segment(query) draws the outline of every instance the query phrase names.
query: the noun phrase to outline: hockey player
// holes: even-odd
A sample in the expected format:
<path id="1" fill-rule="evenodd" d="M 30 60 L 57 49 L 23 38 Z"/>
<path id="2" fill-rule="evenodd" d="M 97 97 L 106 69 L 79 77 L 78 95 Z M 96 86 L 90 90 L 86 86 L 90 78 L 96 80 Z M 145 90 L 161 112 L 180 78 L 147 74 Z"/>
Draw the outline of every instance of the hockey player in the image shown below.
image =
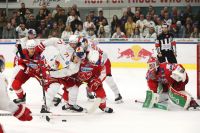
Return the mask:
<path id="1" fill-rule="evenodd" d="M 14 52 L 17 56 L 20 51 L 18 50 L 20 49 L 21 50 L 26 48 L 26 44 L 28 40 L 31 40 L 36 38 L 36 31 L 33 29 L 29 29 L 28 32 L 28 36 L 20 39 L 16 41 L 16 44 L 14 50 Z"/>
<path id="2" fill-rule="evenodd" d="M 64 90 L 66 94 L 65 100 L 67 101 L 66 105 L 64 105 L 62 109 L 65 110 L 70 110 L 78 112 L 82 112 L 83 110 L 83 108 L 77 105 L 76 104 L 78 92 L 78 88 L 75 83 L 75 78 L 71 77 L 73 75 L 77 73 L 79 69 L 80 63 L 80 59 L 74 54 L 70 56 L 66 56 L 65 54 L 67 53 L 60 53 L 60 52 L 56 47 L 52 46 L 47 46 L 42 54 L 44 57 L 46 61 L 47 67 L 49 71 L 49 75 L 48 77 L 44 77 L 46 78 L 48 82 L 46 84 L 47 92 L 46 94 L 47 104 L 48 108 L 51 104 L 56 94 L 59 90 L 61 85 L 65 86 L 64 87 L 63 90 Z M 41 112 L 43 112 L 44 109 L 43 108 Z"/>
<path id="3" fill-rule="evenodd" d="M 119 89 L 112 76 L 111 68 L 111 64 L 110 60 L 105 52 L 103 51 L 99 48 L 98 49 L 97 43 L 99 43 L 95 40 L 92 40 L 90 41 L 85 38 L 79 38 L 79 43 L 81 43 L 81 47 L 83 47 L 86 52 L 89 52 L 91 50 L 97 50 L 102 57 L 102 62 L 101 64 L 105 66 L 106 72 L 106 76 L 105 81 L 111 89 L 115 95 L 115 102 L 117 103 L 121 103 L 123 102 L 122 97 L 119 91 Z"/>
<path id="4" fill-rule="evenodd" d="M 78 86 L 82 83 L 81 82 L 85 82 L 88 84 L 89 90 L 90 91 L 95 93 L 96 98 L 98 98 L 100 99 L 99 108 L 103 111 L 107 113 L 112 113 L 113 111 L 113 109 L 106 106 L 106 94 L 104 90 L 102 82 L 103 82 L 106 76 L 105 72 L 102 71 L 105 71 L 105 66 L 102 66 L 101 61 L 102 57 L 99 53 L 98 51 L 94 50 L 90 50 L 88 54 L 87 54 L 85 59 L 82 60 L 79 71 L 77 77 L 80 81 L 81 81 Z"/>
<path id="5" fill-rule="evenodd" d="M 13 78 L 11 84 L 13 90 L 14 90 L 18 97 L 18 99 L 14 99 L 14 102 L 17 103 L 24 103 L 26 100 L 26 95 L 21 87 L 30 77 L 35 77 L 39 81 L 38 77 L 40 77 L 40 73 L 41 68 L 39 64 L 42 63 L 41 60 L 40 55 L 42 51 L 41 50 L 36 48 L 36 45 L 34 40 L 28 40 L 26 44 L 26 48 L 21 51 L 21 57 L 19 57 L 16 64 L 17 64 L 14 69 Z"/>
<path id="6" fill-rule="evenodd" d="M 2 73 L 4 71 L 5 67 L 5 59 L 4 61 L 1 57 L 0 59 L 0 110 L 8 111 L 12 113 L 14 117 L 15 116 L 18 119 L 22 121 L 31 121 L 32 119 L 31 112 L 28 108 L 21 104 L 17 105 L 11 101 L 10 101 L 9 97 L 7 93 L 7 83 Z M 0 125 L 0 132 L 3 133 L 3 130 L 1 124 Z M 2 57 L 4 56 L 0 56 Z"/>
<path id="7" fill-rule="evenodd" d="M 167 91 L 169 99 L 174 103 L 185 109 L 198 109 L 200 108 L 199 106 L 191 95 L 186 91 L 185 92 L 185 87 L 189 80 L 188 76 L 184 68 L 181 64 L 159 63 L 156 57 L 151 57 L 148 61 L 149 68 L 146 77 L 148 86 L 150 90 L 147 91 L 147 94 L 145 102 L 143 106 L 146 107 L 153 107 L 155 103 L 159 103 L 158 102 L 162 97 L 162 93 Z"/>
<path id="8" fill-rule="evenodd" d="M 174 41 L 174 37 L 172 33 L 169 33 L 168 29 L 168 25 L 167 24 L 163 24 L 162 27 L 163 32 L 157 37 L 155 45 L 157 52 L 157 56 L 160 63 L 162 63 L 166 61 L 166 57 L 168 62 L 169 63 L 177 63 L 176 56 L 177 56 L 176 47 L 176 42 Z"/>

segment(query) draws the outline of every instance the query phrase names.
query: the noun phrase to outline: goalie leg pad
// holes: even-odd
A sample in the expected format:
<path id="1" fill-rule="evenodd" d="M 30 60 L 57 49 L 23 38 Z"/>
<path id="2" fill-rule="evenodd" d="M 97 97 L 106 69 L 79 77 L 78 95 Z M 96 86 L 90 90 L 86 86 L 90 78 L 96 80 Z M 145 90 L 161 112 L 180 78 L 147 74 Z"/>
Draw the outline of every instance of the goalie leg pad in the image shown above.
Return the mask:
<path id="1" fill-rule="evenodd" d="M 182 107 L 185 109 L 187 109 L 187 107 L 188 107 L 190 102 L 192 98 L 187 92 L 183 91 L 177 91 L 172 87 L 170 85 L 169 90 L 169 97 L 170 99 L 173 103 Z"/>
<path id="2" fill-rule="evenodd" d="M 157 103 L 158 103 L 158 99 L 159 95 L 156 93 L 155 93 L 151 90 L 147 90 L 146 93 L 146 98 L 144 104 L 143 102 L 143 107 L 146 108 L 153 108 L 154 104 Z"/>

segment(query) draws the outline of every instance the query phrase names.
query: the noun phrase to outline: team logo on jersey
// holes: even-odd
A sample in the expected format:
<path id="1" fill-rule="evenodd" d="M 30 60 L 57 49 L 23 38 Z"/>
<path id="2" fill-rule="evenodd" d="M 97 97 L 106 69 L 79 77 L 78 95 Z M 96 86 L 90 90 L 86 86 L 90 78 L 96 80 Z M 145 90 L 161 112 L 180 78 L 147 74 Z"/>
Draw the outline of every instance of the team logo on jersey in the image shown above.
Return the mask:
<path id="1" fill-rule="evenodd" d="M 93 68 L 89 67 L 81 67 L 81 72 L 89 72 L 93 70 Z"/>
<path id="2" fill-rule="evenodd" d="M 119 54 L 118 59 L 123 57 L 130 58 L 135 61 L 138 61 L 142 59 L 142 58 L 146 58 L 152 55 L 153 53 L 145 49 L 138 45 L 134 45 L 130 48 L 126 49 L 122 51 L 119 49 L 118 52 Z"/>

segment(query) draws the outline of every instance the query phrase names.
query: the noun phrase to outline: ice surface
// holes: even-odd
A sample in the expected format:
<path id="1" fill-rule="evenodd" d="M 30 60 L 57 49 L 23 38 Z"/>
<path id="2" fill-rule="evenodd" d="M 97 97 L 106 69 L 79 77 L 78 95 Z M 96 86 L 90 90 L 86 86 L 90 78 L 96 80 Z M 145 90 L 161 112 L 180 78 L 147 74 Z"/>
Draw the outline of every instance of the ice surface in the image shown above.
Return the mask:
<path id="1" fill-rule="evenodd" d="M 124 104 L 114 104 L 114 95 L 111 91 L 106 84 L 104 85 L 107 95 L 107 105 L 115 110 L 113 114 L 106 114 L 99 110 L 97 110 L 94 114 L 81 116 L 76 116 L 54 117 L 51 122 L 47 122 L 39 117 L 35 117 L 31 122 L 22 122 L 13 117 L 8 117 L 0 116 L 0 122 L 3 126 L 6 133 L 73 133 L 200 133 L 200 111 L 185 111 L 178 109 L 173 109 L 170 111 L 166 111 L 155 109 L 143 109 L 139 103 L 134 103 L 135 99 L 143 100 L 145 96 L 145 91 L 147 88 L 145 77 L 146 71 L 145 69 L 122 69 L 116 68 L 112 69 L 114 78 L 117 84 L 124 99 Z M 34 113 L 38 113 L 42 104 L 42 91 L 40 86 L 38 82 L 34 79 L 30 79 L 23 87 L 27 94 L 27 105 Z M 196 99 L 196 71 L 188 70 L 190 80 L 186 88 Z M 80 89 L 78 99 L 78 104 L 84 107 L 89 108 L 92 104 L 92 102 L 88 102 L 86 97 L 86 93 L 83 85 Z M 60 104 L 57 108 L 52 108 L 52 111 L 62 113 L 61 106 Z M 10 69 L 5 71 L 6 77 L 10 77 L 12 70 Z M 12 99 L 16 97 L 14 92 L 9 91 L 9 94 Z M 68 122 L 62 122 L 62 119 L 66 119 Z"/>

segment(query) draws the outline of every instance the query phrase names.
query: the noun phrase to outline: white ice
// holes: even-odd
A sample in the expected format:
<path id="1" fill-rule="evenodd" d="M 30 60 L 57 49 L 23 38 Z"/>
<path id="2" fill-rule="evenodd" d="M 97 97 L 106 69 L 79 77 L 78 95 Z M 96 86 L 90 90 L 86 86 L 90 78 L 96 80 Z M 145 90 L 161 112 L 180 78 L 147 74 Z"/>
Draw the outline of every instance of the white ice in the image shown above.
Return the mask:
<path id="1" fill-rule="evenodd" d="M 114 114 L 108 114 L 101 112 L 103 111 L 98 110 L 94 113 L 90 115 L 78 116 L 54 117 L 50 122 L 46 122 L 45 120 L 35 116 L 31 122 L 22 122 L 11 116 L 10 117 L 0 116 L 0 122 L 3 126 L 6 133 L 73 133 L 148 133 L 200 133 L 200 111 L 186 111 L 178 109 L 172 109 L 171 111 L 167 111 L 155 109 L 146 109 L 142 108 L 142 105 L 138 103 L 134 103 L 134 99 L 144 100 L 145 94 L 147 87 L 145 78 L 146 70 L 144 69 L 129 69 L 116 68 L 112 69 L 114 78 L 119 88 L 124 100 L 124 104 L 114 104 L 114 95 L 111 91 L 106 84 L 104 85 L 107 95 L 107 106 L 114 108 Z M 38 82 L 34 79 L 30 79 L 23 87 L 27 94 L 27 105 L 34 113 L 38 113 L 42 104 L 42 91 L 40 86 Z M 192 94 L 196 99 L 196 71 L 192 70 L 187 70 L 190 80 L 187 86 L 186 85 L 186 90 Z M 78 104 L 84 107 L 89 108 L 92 104 L 92 102 L 88 102 L 86 97 L 86 93 L 84 87 L 81 87 L 79 93 L 78 100 Z M 63 105 L 60 105 L 56 108 L 51 109 L 56 112 L 62 113 L 61 106 Z M 9 91 L 9 95 L 10 95 L 12 99 L 16 97 L 14 92 Z M 11 68 L 10 70 L 6 70 L 5 74 L 10 77 L 11 72 Z M 68 122 L 62 122 L 62 119 L 66 119 Z"/>

